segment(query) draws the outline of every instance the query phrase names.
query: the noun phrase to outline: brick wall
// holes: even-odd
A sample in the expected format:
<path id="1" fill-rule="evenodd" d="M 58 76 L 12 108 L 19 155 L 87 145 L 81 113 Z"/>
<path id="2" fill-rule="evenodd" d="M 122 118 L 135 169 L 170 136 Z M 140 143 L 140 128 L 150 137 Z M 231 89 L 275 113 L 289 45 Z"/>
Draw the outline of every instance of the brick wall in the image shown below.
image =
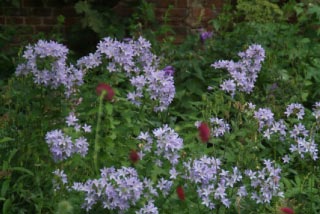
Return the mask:
<path id="1" fill-rule="evenodd" d="M 39 32 L 49 33 L 57 23 L 57 17 L 62 14 L 65 18 L 65 29 L 79 21 L 79 16 L 75 11 L 73 7 L 72 1 L 56 0 L 20 0 L 19 7 L 13 7 L 8 4 L 2 3 L 3 4 L 0 9 L 0 25 L 14 25 L 26 30 L 22 31 L 27 34 L 33 34 Z M 221 9 L 222 8 L 223 0 L 148 0 L 148 2 L 154 4 L 156 17 L 160 23 L 164 15 L 168 9 L 169 5 L 173 6 L 169 14 L 170 24 L 173 28 L 178 38 L 182 38 L 187 34 L 200 28 L 210 28 L 208 21 L 216 16 Z M 122 0 L 114 7 L 114 11 L 121 15 L 130 15 L 131 10 L 125 2 L 133 0 Z M 211 10 L 214 6 L 215 10 Z"/>
<path id="2" fill-rule="evenodd" d="M 71 25 L 78 21 L 79 21 L 79 16 L 73 8 L 72 4 L 66 4 L 61 0 L 20 0 L 20 3 L 18 7 L 15 7 L 7 3 L 2 3 L 0 10 L 0 25 L 12 25 L 25 29 L 26 33 L 32 33 L 43 32 L 47 33 L 51 31 L 53 27 L 57 24 L 57 16 L 61 15 L 65 16 L 65 25 L 66 27 Z"/>

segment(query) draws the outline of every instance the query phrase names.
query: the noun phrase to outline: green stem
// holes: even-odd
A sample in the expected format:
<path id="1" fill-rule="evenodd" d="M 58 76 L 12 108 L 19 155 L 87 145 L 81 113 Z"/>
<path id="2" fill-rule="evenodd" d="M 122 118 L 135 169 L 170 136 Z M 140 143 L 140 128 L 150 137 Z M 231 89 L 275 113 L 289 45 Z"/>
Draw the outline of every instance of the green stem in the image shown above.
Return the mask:
<path id="1" fill-rule="evenodd" d="M 98 154 L 100 149 L 99 140 L 99 135 L 101 124 L 101 118 L 103 111 L 102 109 L 103 105 L 103 99 L 105 95 L 105 92 L 103 91 L 99 98 L 99 105 L 98 114 L 96 130 L 95 134 L 94 151 L 93 159 L 94 163 L 95 170 L 98 174 L 99 171 L 98 162 Z"/>

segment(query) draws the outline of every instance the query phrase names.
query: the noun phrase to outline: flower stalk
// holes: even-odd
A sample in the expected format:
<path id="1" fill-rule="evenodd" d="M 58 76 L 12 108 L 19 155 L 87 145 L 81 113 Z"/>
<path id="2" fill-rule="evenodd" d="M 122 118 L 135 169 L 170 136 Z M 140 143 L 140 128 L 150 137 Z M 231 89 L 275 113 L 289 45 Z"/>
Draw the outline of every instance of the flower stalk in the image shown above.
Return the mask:
<path id="1" fill-rule="evenodd" d="M 93 158 L 95 171 L 98 173 L 99 172 L 98 159 L 98 154 L 100 149 L 99 140 L 99 135 L 101 124 L 101 119 L 103 111 L 103 101 L 104 97 L 107 92 L 104 89 L 101 93 L 101 95 L 99 97 L 99 106 L 98 110 L 97 123 L 95 135 L 94 148 L 94 153 Z"/>

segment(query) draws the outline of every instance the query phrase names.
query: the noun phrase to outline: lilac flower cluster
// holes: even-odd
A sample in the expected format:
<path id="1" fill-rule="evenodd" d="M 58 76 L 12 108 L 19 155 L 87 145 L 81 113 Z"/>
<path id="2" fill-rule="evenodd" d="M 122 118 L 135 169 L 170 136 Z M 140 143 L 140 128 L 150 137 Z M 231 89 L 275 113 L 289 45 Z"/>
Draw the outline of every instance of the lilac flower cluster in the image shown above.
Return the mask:
<path id="1" fill-rule="evenodd" d="M 74 152 L 73 142 L 72 141 L 71 137 L 66 135 L 60 130 L 55 130 L 48 132 L 45 137 L 46 142 L 48 145 L 53 156 L 54 161 L 60 161 L 66 159 L 71 156 Z"/>
<path id="2" fill-rule="evenodd" d="M 245 170 L 245 175 L 250 179 L 250 187 L 247 187 L 242 184 L 245 178 L 237 167 L 233 167 L 231 171 L 223 170 L 221 161 L 218 158 L 204 156 L 199 159 L 192 160 L 183 163 L 185 170 L 183 177 L 197 185 L 197 192 L 202 201 L 202 204 L 210 209 L 215 209 L 214 199 L 216 202 L 220 201 L 224 206 L 229 207 L 231 203 L 231 199 L 228 196 L 228 192 L 236 190 L 239 197 L 244 197 L 249 196 L 258 203 L 270 203 L 272 197 L 277 196 L 283 197 L 283 193 L 281 192 L 279 183 L 281 170 L 280 168 L 275 168 L 273 164 L 269 160 L 265 160 L 264 163 L 265 167 L 260 171 Z M 250 188 L 251 194 L 248 193 Z"/>
<path id="3" fill-rule="evenodd" d="M 152 152 L 154 146 L 152 145 L 156 144 L 155 146 L 156 148 L 154 152 L 158 157 L 163 157 L 169 161 L 172 165 L 176 165 L 179 161 L 180 155 L 178 152 L 182 149 L 183 145 L 183 141 L 175 131 L 166 125 L 163 125 L 165 126 L 153 130 L 153 134 L 154 138 L 150 136 L 151 135 L 147 132 L 145 133 L 141 132 L 137 139 L 142 140 L 146 143 L 144 145 L 142 149 L 144 153 L 145 152 L 149 152 L 148 153 Z M 157 159 L 157 165 L 161 166 L 162 162 L 160 159 Z M 142 153 L 141 159 L 144 155 Z"/>
<path id="4" fill-rule="evenodd" d="M 307 130 L 303 124 L 299 123 L 297 125 L 296 123 L 291 131 L 289 131 L 290 135 L 290 137 L 294 139 L 303 138 L 307 137 L 309 135 L 309 131 Z"/>
<path id="5" fill-rule="evenodd" d="M 84 132 L 89 133 L 91 132 L 91 126 L 86 124 L 86 123 L 82 126 L 78 123 L 78 119 L 75 114 L 74 112 L 70 112 L 68 116 L 66 118 L 66 123 L 68 127 L 72 127 L 78 132 L 82 129 Z"/>
<path id="6" fill-rule="evenodd" d="M 314 104 L 313 113 L 312 112 L 313 116 L 317 119 L 315 120 L 319 120 L 320 118 L 320 102 L 317 102 Z"/>
<path id="7" fill-rule="evenodd" d="M 213 128 L 212 127 L 211 134 L 212 136 L 217 137 L 223 136 L 225 133 L 230 131 L 230 125 L 223 120 L 216 117 L 212 117 L 211 119 L 210 117 L 210 122 Z"/>
<path id="8" fill-rule="evenodd" d="M 309 136 L 309 130 L 307 130 L 303 124 L 299 123 L 297 125 L 296 123 L 290 132 L 289 130 L 290 136 L 293 140 L 294 138 L 294 143 L 291 144 L 289 149 L 291 153 L 297 153 L 299 154 L 301 158 L 305 158 L 305 154 L 309 154 L 312 158 L 313 160 L 317 160 L 318 158 L 318 150 L 317 145 L 314 141 L 314 140 L 313 136 Z"/>
<path id="9" fill-rule="evenodd" d="M 64 160 L 70 157 L 74 154 L 79 154 L 83 157 L 87 155 L 89 145 L 86 138 L 82 137 L 77 138 L 74 143 L 71 137 L 65 134 L 60 130 L 54 130 L 46 133 L 45 140 L 49 147 L 54 160 L 56 162 Z"/>
<path id="10" fill-rule="evenodd" d="M 154 202 L 154 200 L 148 200 L 148 201 L 140 210 L 135 212 L 137 214 L 158 214 L 159 212 L 157 207 L 155 207 Z"/>
<path id="11" fill-rule="evenodd" d="M 168 196 L 170 191 L 173 184 L 173 181 L 162 178 L 161 177 L 158 181 L 157 187 L 162 194 L 162 195 L 166 197 L 167 196 Z"/>
<path id="12" fill-rule="evenodd" d="M 79 154 L 83 157 L 87 155 L 89 145 L 86 138 L 82 137 L 82 136 L 78 138 L 73 141 L 71 137 L 67 135 L 60 130 L 54 130 L 47 133 L 45 137 L 46 142 L 48 145 L 53 156 L 53 158 L 56 162 L 64 160 L 70 157 L 74 154 Z M 76 122 L 79 120 L 76 117 L 74 112 L 70 112 L 70 113 L 66 118 L 66 122 L 69 127 L 73 127 L 77 132 L 82 128 L 85 132 L 91 132 L 91 126 L 85 124 L 82 126 Z"/>
<path id="13" fill-rule="evenodd" d="M 280 190 L 280 176 L 281 170 L 280 168 L 276 168 L 273 163 L 269 160 L 264 160 L 264 163 L 265 167 L 258 171 L 246 170 L 245 173 L 249 178 L 251 182 L 251 188 L 253 188 L 253 191 L 251 191 L 251 199 L 255 200 L 257 204 L 262 203 L 270 203 L 272 197 L 276 196 L 280 197 L 284 197 L 284 193 Z"/>
<path id="14" fill-rule="evenodd" d="M 258 110 L 254 112 L 254 118 L 258 120 L 259 124 L 259 131 L 266 127 L 270 127 L 274 121 L 274 115 L 270 109 L 266 108 L 259 108 Z"/>
<path id="15" fill-rule="evenodd" d="M 264 108 L 266 109 L 260 108 L 259 110 L 254 112 L 254 116 L 259 122 L 259 131 L 263 133 L 263 137 L 270 139 L 273 134 L 280 134 L 280 140 L 284 141 L 288 136 L 289 138 L 288 142 L 294 140 L 291 144 L 289 149 L 291 153 L 297 153 L 301 158 L 305 158 L 305 154 L 309 154 L 313 160 L 318 160 L 318 150 L 317 145 L 314 141 L 314 136 L 310 136 L 309 137 L 310 133 L 302 123 L 294 124 L 292 128 L 287 127 L 284 120 L 275 121 L 273 114 L 270 109 Z M 295 103 L 288 105 L 285 113 L 288 117 L 293 114 L 296 114 L 299 120 L 303 119 L 304 113 L 304 107 L 300 104 Z M 283 158 L 283 162 L 288 163 L 291 159 L 287 154 Z M 316 111 L 314 108 L 313 114 Z"/>
<path id="16" fill-rule="evenodd" d="M 275 134 L 279 134 L 280 136 L 280 140 L 282 140 L 283 142 L 285 135 L 286 137 L 287 131 L 286 133 L 287 128 L 285 123 L 284 120 L 280 119 L 279 121 L 273 121 L 271 125 L 269 126 L 264 126 L 266 127 L 263 131 L 263 137 L 267 138 L 269 141 L 271 137 L 271 135 Z M 261 129 L 260 131 L 262 131 Z"/>
<path id="17" fill-rule="evenodd" d="M 236 183 L 241 181 L 242 177 L 240 172 L 236 166 L 231 173 L 222 169 L 221 167 L 221 162 L 218 158 L 204 156 L 199 159 L 197 159 L 183 163 L 186 171 L 184 178 L 189 180 L 197 185 L 197 192 L 202 201 L 202 204 L 210 209 L 214 209 L 216 205 L 212 202 L 211 197 L 219 201 L 227 207 L 229 207 L 231 203 L 230 199 L 227 196 L 227 188 L 233 188 Z"/>
<path id="18" fill-rule="evenodd" d="M 65 170 L 56 169 L 53 173 L 55 177 L 53 180 L 53 189 L 56 191 L 61 189 L 63 187 L 61 186 L 66 186 L 68 184 L 68 180 L 67 176 L 64 171 Z"/>
<path id="19" fill-rule="evenodd" d="M 173 74 L 174 70 L 172 66 L 168 66 L 161 70 L 158 67 L 158 59 L 151 51 L 151 45 L 148 41 L 141 37 L 136 40 L 128 39 L 122 42 L 107 37 L 100 41 L 97 47 L 97 51 L 94 53 L 84 57 L 78 60 L 77 65 L 84 69 L 90 69 L 101 65 L 104 61 L 108 61 L 107 70 L 110 72 L 117 72 L 124 71 L 129 78 L 131 85 L 135 87 L 135 91 L 132 91 L 127 94 L 127 99 L 134 104 L 138 106 L 141 105 L 141 100 L 144 95 L 144 91 L 148 92 L 151 100 L 157 100 L 159 105 L 154 108 L 155 111 L 162 111 L 166 109 L 173 100 L 175 93 Z"/>
<path id="20" fill-rule="evenodd" d="M 317 145 L 314 141 L 314 139 L 310 139 L 308 140 L 305 138 L 297 138 L 296 140 L 296 144 L 291 144 L 290 148 L 290 152 L 295 153 L 293 152 L 297 152 L 300 156 L 302 159 L 306 156 L 304 155 L 309 153 L 313 160 L 317 160 L 318 158 L 318 150 Z"/>
<path id="21" fill-rule="evenodd" d="M 34 82 L 41 85 L 48 86 L 54 89 L 64 85 L 66 95 L 69 96 L 74 92 L 76 86 L 83 84 L 83 79 L 84 73 L 72 65 L 68 66 L 66 62 L 68 50 L 65 46 L 60 44 L 53 41 L 48 41 L 40 40 L 34 45 L 28 45 L 23 54 L 23 58 L 27 61 L 18 66 L 15 73 L 17 76 L 24 75 L 32 74 Z"/>
<path id="22" fill-rule="evenodd" d="M 154 108 L 154 111 L 158 112 L 159 111 L 161 112 L 167 109 L 167 108 L 172 101 L 174 97 L 175 93 L 174 81 L 172 75 L 168 75 L 168 70 L 161 70 L 159 71 L 151 69 L 145 69 L 145 75 L 147 82 L 147 91 L 148 91 L 150 95 L 150 99 L 158 101 L 158 105 Z M 138 87 L 136 87 L 136 93 L 142 93 L 142 89 Z"/>
<path id="23" fill-rule="evenodd" d="M 221 60 L 214 63 L 211 66 L 217 69 L 220 68 L 225 68 L 229 73 L 232 79 L 225 80 L 221 85 L 222 90 L 227 92 L 234 96 L 237 86 L 240 91 L 247 93 L 251 93 L 254 87 L 255 82 L 257 78 L 258 74 L 261 69 L 261 65 L 265 58 L 265 52 L 263 48 L 259 45 L 252 45 L 244 52 L 239 52 L 238 55 L 240 57 L 240 61 L 236 62 L 232 60 Z"/>
<path id="24" fill-rule="evenodd" d="M 75 182 L 72 187 L 73 190 L 83 192 L 85 193 L 85 201 L 83 206 L 87 211 L 91 210 L 94 205 L 100 202 L 104 208 L 111 210 L 119 210 L 123 212 L 128 210 L 132 206 L 130 205 L 135 205 L 142 195 L 144 187 L 142 182 L 139 180 L 137 171 L 133 168 L 129 167 L 123 167 L 118 169 L 112 168 L 105 168 L 101 169 L 101 178 L 98 179 L 88 180 L 84 183 L 79 183 Z M 145 210 L 149 209 L 152 210 L 152 204 L 149 204 L 150 207 L 146 207 Z M 157 209 L 153 207 L 153 211 Z"/>
<path id="25" fill-rule="evenodd" d="M 285 112 L 284 112 L 287 117 L 288 117 L 293 114 L 294 115 L 296 115 L 299 120 L 303 119 L 304 113 L 305 115 L 304 108 L 301 104 L 297 103 L 293 103 L 289 105 L 288 105 Z"/>

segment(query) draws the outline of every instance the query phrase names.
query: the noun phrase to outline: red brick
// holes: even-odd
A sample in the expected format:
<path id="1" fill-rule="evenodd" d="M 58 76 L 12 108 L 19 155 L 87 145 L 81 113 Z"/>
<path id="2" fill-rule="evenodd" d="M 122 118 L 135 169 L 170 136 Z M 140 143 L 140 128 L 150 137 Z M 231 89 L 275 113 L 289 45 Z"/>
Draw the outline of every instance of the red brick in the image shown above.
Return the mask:
<path id="1" fill-rule="evenodd" d="M 223 0 L 208 0 L 206 5 L 204 6 L 207 8 L 209 8 L 210 7 L 211 9 L 213 4 L 215 8 L 219 10 L 221 10 L 223 6 L 224 2 Z"/>
<path id="2" fill-rule="evenodd" d="M 40 16 L 47 17 L 52 15 L 52 8 L 33 8 L 32 13 L 32 15 L 36 16 Z"/>
<path id="3" fill-rule="evenodd" d="M 187 9 L 185 8 L 172 8 L 174 9 L 170 10 L 169 14 L 169 18 L 173 18 L 184 19 L 186 17 L 187 13 Z M 157 8 L 155 8 L 155 14 L 158 20 L 162 20 L 162 18 L 165 14 L 167 11 L 167 9 Z"/>
<path id="4" fill-rule="evenodd" d="M 35 31 L 38 32 L 49 33 L 53 30 L 53 26 L 35 26 Z"/>
<path id="5" fill-rule="evenodd" d="M 185 26 L 172 26 L 173 30 L 176 34 L 182 35 L 186 35 L 187 33 L 187 27 Z"/>
<path id="6" fill-rule="evenodd" d="M 28 11 L 27 9 L 23 8 L 4 8 L 3 11 L 3 15 L 12 16 L 26 16 Z"/>
<path id="7" fill-rule="evenodd" d="M 187 8 L 188 6 L 188 0 L 176 0 L 175 6 L 178 8 Z"/>
<path id="8" fill-rule="evenodd" d="M 4 25 L 6 20 L 4 16 L 0 16 L 0 25 Z"/>
<path id="9" fill-rule="evenodd" d="M 44 17 L 42 23 L 42 24 L 47 25 L 53 25 L 57 24 L 57 19 L 54 17 Z"/>
<path id="10" fill-rule="evenodd" d="M 190 8 L 190 10 L 191 16 L 198 19 L 199 17 L 203 17 L 205 12 L 204 8 Z"/>
<path id="11" fill-rule="evenodd" d="M 156 1 L 155 3 L 155 7 L 158 8 L 167 8 L 171 5 L 175 5 L 175 1 L 173 0 L 163 0 L 159 1 Z"/>
<path id="12" fill-rule="evenodd" d="M 20 25 L 24 24 L 24 17 L 6 17 L 6 24 L 13 25 Z"/>
<path id="13" fill-rule="evenodd" d="M 80 22 L 80 17 L 66 17 L 65 22 L 65 26 L 71 26 L 76 24 Z"/>
<path id="14" fill-rule="evenodd" d="M 22 7 L 43 7 L 43 1 L 41 0 L 22 0 Z"/>
<path id="15" fill-rule="evenodd" d="M 75 9 L 72 7 L 64 7 L 62 8 L 55 8 L 53 11 L 53 15 L 55 16 L 62 15 L 66 17 L 75 17 L 80 16 L 80 15 L 76 13 Z"/>
<path id="16" fill-rule="evenodd" d="M 216 17 L 216 16 L 213 10 L 209 8 L 205 8 L 204 10 L 204 14 L 203 19 L 204 21 L 208 21 Z"/>
<path id="17" fill-rule="evenodd" d="M 187 16 L 187 9 L 185 8 L 172 8 L 174 9 L 170 10 L 169 16 L 172 17 L 176 17 L 183 18 Z"/>
<path id="18" fill-rule="evenodd" d="M 26 17 L 25 19 L 25 23 L 28 25 L 38 25 L 42 23 L 42 18 L 40 17 L 36 17 L 32 16 L 34 17 L 30 16 L 32 17 Z"/>
<path id="19" fill-rule="evenodd" d="M 123 16 L 126 17 L 130 16 L 133 12 L 133 8 L 126 7 L 122 7 L 121 5 L 119 6 L 117 6 L 111 9 L 119 16 Z"/>
<path id="20" fill-rule="evenodd" d="M 41 0 L 43 1 L 43 6 L 46 8 L 55 7 L 53 8 L 63 7 L 65 3 L 63 2 L 65 1 L 53 0 L 44 0 L 46 1 Z"/>

